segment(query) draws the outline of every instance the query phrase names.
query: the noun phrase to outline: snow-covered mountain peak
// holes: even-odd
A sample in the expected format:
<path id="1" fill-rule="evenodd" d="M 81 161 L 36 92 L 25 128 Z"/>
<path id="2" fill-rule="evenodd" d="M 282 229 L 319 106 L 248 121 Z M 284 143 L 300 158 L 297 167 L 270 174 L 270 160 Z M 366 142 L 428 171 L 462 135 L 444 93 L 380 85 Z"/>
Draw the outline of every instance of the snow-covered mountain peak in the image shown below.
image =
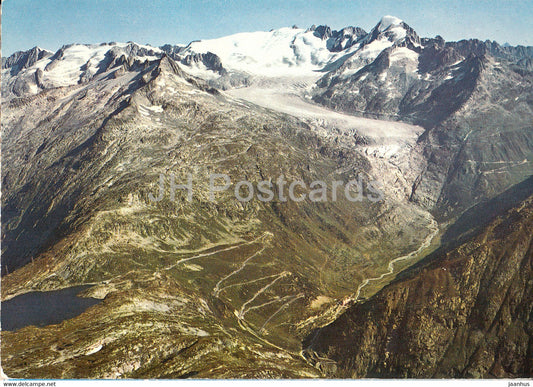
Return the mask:
<path id="1" fill-rule="evenodd" d="M 396 42 L 401 40 L 405 38 L 411 34 L 415 34 L 413 30 L 399 18 L 392 16 L 384 16 L 376 25 L 364 39 L 362 43 L 370 43 L 377 40 L 387 40 L 392 42 Z"/>
<path id="2" fill-rule="evenodd" d="M 383 31 L 387 29 L 392 26 L 400 26 L 403 22 L 402 20 L 394 16 L 386 15 L 387 16 L 383 16 L 377 26 L 379 30 L 379 31 Z"/>
<path id="3" fill-rule="evenodd" d="M 261 31 L 257 32 L 240 33 L 215 39 L 191 42 L 181 54 L 204 53 L 212 52 L 220 58 L 224 67 L 233 70 L 254 74 L 268 76 L 278 76 L 290 73 L 308 73 L 322 68 L 331 58 L 333 54 L 327 49 L 327 41 L 316 35 L 313 31 L 288 27 L 265 32 Z"/>

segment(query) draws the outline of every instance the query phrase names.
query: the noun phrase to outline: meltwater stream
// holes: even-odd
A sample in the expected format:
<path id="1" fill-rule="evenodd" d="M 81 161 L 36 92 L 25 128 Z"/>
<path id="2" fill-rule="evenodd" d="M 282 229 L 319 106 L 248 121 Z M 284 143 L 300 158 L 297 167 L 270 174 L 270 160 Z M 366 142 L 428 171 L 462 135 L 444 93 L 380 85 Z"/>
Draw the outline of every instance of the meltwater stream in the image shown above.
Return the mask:
<path id="1" fill-rule="evenodd" d="M 91 306 L 98 304 L 102 300 L 91 298 L 84 298 L 76 296 L 81 292 L 91 286 L 77 286 L 69 288 L 53 291 L 41 292 L 33 292 L 20 295 L 1 303 L 1 329 L 5 331 L 13 331 L 28 326 L 32 325 L 40 327 L 53 324 L 57 324 L 65 320 L 78 316 Z"/>

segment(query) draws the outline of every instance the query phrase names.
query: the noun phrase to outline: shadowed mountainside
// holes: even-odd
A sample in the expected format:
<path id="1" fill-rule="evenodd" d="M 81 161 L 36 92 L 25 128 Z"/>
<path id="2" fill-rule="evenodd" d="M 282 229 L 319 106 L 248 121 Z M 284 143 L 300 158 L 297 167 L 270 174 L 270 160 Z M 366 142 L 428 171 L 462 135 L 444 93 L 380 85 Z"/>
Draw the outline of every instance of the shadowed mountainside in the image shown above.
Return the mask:
<path id="1" fill-rule="evenodd" d="M 334 377 L 415 377 L 419 378 L 442 377 L 530 377 L 533 372 L 532 338 L 533 279 L 533 195 L 493 221 L 476 236 L 450 251 L 438 255 L 425 264 L 413 269 L 366 301 L 354 306 L 332 324 L 317 331 L 305 341 L 306 352 L 324 372 Z"/>

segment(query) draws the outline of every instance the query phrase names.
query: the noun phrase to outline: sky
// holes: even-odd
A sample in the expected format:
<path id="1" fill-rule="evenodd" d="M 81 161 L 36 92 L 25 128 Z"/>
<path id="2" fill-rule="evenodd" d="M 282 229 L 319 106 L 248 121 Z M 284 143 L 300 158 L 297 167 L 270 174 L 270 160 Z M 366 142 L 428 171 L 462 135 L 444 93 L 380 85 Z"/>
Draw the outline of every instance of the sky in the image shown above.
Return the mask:
<path id="1" fill-rule="evenodd" d="M 3 0 L 2 5 L 2 56 L 37 46 L 55 51 L 63 45 L 71 43 L 98 43 L 115 41 L 122 42 L 130 41 L 157 46 L 167 43 L 174 44 L 185 44 L 193 40 L 215 38 L 240 32 L 267 30 L 295 25 L 304 28 L 314 25 L 326 24 L 336 30 L 349 25 L 361 27 L 368 31 L 385 15 L 397 16 L 411 26 L 421 37 L 433 37 L 440 34 L 445 40 L 459 40 L 465 38 L 474 38 L 495 40 L 502 43 L 533 45 L 533 1 L 529 0 L 410 0 L 361 1 L 355 0 L 126 0 Z"/>

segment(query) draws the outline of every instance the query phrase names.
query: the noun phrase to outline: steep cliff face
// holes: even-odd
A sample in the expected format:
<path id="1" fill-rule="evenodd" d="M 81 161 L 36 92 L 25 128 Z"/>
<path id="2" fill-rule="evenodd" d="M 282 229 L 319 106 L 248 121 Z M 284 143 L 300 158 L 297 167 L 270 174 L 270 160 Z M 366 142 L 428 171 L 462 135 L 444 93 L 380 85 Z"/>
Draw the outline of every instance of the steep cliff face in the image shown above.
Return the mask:
<path id="1" fill-rule="evenodd" d="M 518 377 L 531 376 L 533 372 L 533 323 L 531 316 L 533 305 L 533 195 L 518 206 L 492 221 L 486 228 L 473 238 L 452 250 L 438 255 L 385 288 L 366 302 L 354 306 L 332 324 L 318 331 L 307 339 L 307 353 L 326 374 L 338 377 Z"/>

